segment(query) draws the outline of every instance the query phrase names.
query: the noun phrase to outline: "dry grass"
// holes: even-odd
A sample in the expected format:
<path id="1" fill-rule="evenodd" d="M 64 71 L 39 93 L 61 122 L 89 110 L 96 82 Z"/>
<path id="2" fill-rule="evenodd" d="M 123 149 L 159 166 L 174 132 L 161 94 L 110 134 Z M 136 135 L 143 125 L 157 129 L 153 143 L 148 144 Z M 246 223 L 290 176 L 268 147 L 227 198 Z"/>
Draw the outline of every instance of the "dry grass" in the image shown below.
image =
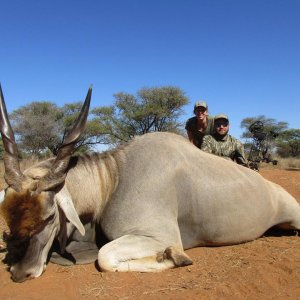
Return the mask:
<path id="1" fill-rule="evenodd" d="M 300 169 L 300 158 L 295 158 L 289 157 L 291 158 L 274 158 L 278 160 L 277 166 L 276 164 L 275 166 L 271 163 L 260 163 L 259 168 L 278 169 L 286 170 L 293 169 Z"/>
<path id="2" fill-rule="evenodd" d="M 278 164 L 281 169 L 299 169 L 300 167 L 300 158 L 283 158 L 278 160 L 279 163 Z"/>

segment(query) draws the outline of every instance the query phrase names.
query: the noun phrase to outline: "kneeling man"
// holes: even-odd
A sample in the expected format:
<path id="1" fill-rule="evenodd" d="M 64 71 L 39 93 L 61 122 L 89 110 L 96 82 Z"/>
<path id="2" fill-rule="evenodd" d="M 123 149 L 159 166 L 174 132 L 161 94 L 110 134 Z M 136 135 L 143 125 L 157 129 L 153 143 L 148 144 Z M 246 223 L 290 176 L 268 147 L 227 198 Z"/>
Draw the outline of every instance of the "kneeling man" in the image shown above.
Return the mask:
<path id="1" fill-rule="evenodd" d="M 214 121 L 214 132 L 212 135 L 208 135 L 204 136 L 203 141 L 201 146 L 201 150 L 220 156 L 224 157 L 226 159 L 231 159 L 237 163 L 247 167 L 247 162 L 245 156 L 244 148 L 241 142 L 235 138 L 228 134 L 229 130 L 229 120 L 226 114 L 220 114 L 215 116 Z"/>

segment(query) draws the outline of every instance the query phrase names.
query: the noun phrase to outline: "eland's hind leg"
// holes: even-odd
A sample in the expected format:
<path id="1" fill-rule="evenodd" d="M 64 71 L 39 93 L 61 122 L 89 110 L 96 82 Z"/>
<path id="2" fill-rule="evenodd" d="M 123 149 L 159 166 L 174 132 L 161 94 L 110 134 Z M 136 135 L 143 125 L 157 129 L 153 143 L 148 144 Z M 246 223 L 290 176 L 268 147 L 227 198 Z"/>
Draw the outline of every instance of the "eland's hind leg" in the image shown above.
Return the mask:
<path id="1" fill-rule="evenodd" d="M 125 272 L 129 271 L 150 272 L 155 272 L 160 271 L 178 266 L 183 266 L 192 264 L 191 260 L 180 247 L 175 246 L 167 247 L 160 242 L 150 237 L 134 235 L 125 235 L 104 245 L 100 250 L 98 256 L 98 263 L 102 271 L 116 271 Z"/>
<path id="2" fill-rule="evenodd" d="M 277 218 L 277 222 L 276 227 L 287 230 L 300 230 L 300 205 L 294 197 L 293 197 L 284 190 L 281 187 L 278 192 L 279 200 L 278 205 Z"/>
<path id="3" fill-rule="evenodd" d="M 289 207 L 285 213 L 287 216 L 284 220 L 284 221 L 277 224 L 276 227 L 277 227 L 284 230 L 300 230 L 300 205 L 298 204 L 292 205 L 294 206 Z"/>

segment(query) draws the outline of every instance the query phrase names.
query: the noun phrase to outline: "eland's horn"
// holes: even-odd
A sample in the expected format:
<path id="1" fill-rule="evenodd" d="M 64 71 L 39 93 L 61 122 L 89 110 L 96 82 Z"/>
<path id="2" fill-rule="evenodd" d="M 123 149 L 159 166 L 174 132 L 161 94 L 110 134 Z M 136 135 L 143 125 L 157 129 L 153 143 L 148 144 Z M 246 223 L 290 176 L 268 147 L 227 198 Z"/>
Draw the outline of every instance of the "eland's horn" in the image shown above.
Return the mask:
<path id="1" fill-rule="evenodd" d="M 4 155 L 5 175 L 5 179 L 8 185 L 12 187 L 16 190 L 19 191 L 21 187 L 21 182 L 24 177 L 20 169 L 18 158 L 18 151 L 17 146 L 12 128 L 8 118 L 6 107 L 2 90 L 1 83 L 0 86 L 0 128 L 4 149 L 5 150 Z"/>
<path id="2" fill-rule="evenodd" d="M 84 103 L 81 110 L 79 115 L 75 123 L 70 131 L 64 140 L 64 141 L 60 148 L 59 148 L 57 156 L 48 174 L 43 178 L 42 178 L 38 184 L 38 190 L 43 191 L 51 189 L 60 184 L 64 181 L 66 174 L 65 174 L 68 166 L 70 158 L 81 135 L 85 128 L 86 123 L 88 115 L 91 98 L 92 90 L 92 86 L 90 86 Z"/>

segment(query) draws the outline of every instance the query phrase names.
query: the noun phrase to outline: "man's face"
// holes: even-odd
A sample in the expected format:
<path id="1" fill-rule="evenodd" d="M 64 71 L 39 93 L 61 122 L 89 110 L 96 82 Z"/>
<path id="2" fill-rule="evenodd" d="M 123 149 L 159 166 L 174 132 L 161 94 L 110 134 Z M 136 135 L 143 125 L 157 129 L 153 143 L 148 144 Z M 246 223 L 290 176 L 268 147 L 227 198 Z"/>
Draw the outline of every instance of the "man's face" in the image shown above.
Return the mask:
<path id="1" fill-rule="evenodd" d="M 224 136 L 228 133 L 229 129 L 229 124 L 228 120 L 224 119 L 218 119 L 216 120 L 215 121 L 215 125 L 216 131 L 220 136 Z"/>
<path id="2" fill-rule="evenodd" d="M 194 112 L 197 118 L 197 119 L 201 119 L 201 120 L 205 119 L 208 114 L 207 109 L 207 108 L 200 106 L 196 108 Z"/>

